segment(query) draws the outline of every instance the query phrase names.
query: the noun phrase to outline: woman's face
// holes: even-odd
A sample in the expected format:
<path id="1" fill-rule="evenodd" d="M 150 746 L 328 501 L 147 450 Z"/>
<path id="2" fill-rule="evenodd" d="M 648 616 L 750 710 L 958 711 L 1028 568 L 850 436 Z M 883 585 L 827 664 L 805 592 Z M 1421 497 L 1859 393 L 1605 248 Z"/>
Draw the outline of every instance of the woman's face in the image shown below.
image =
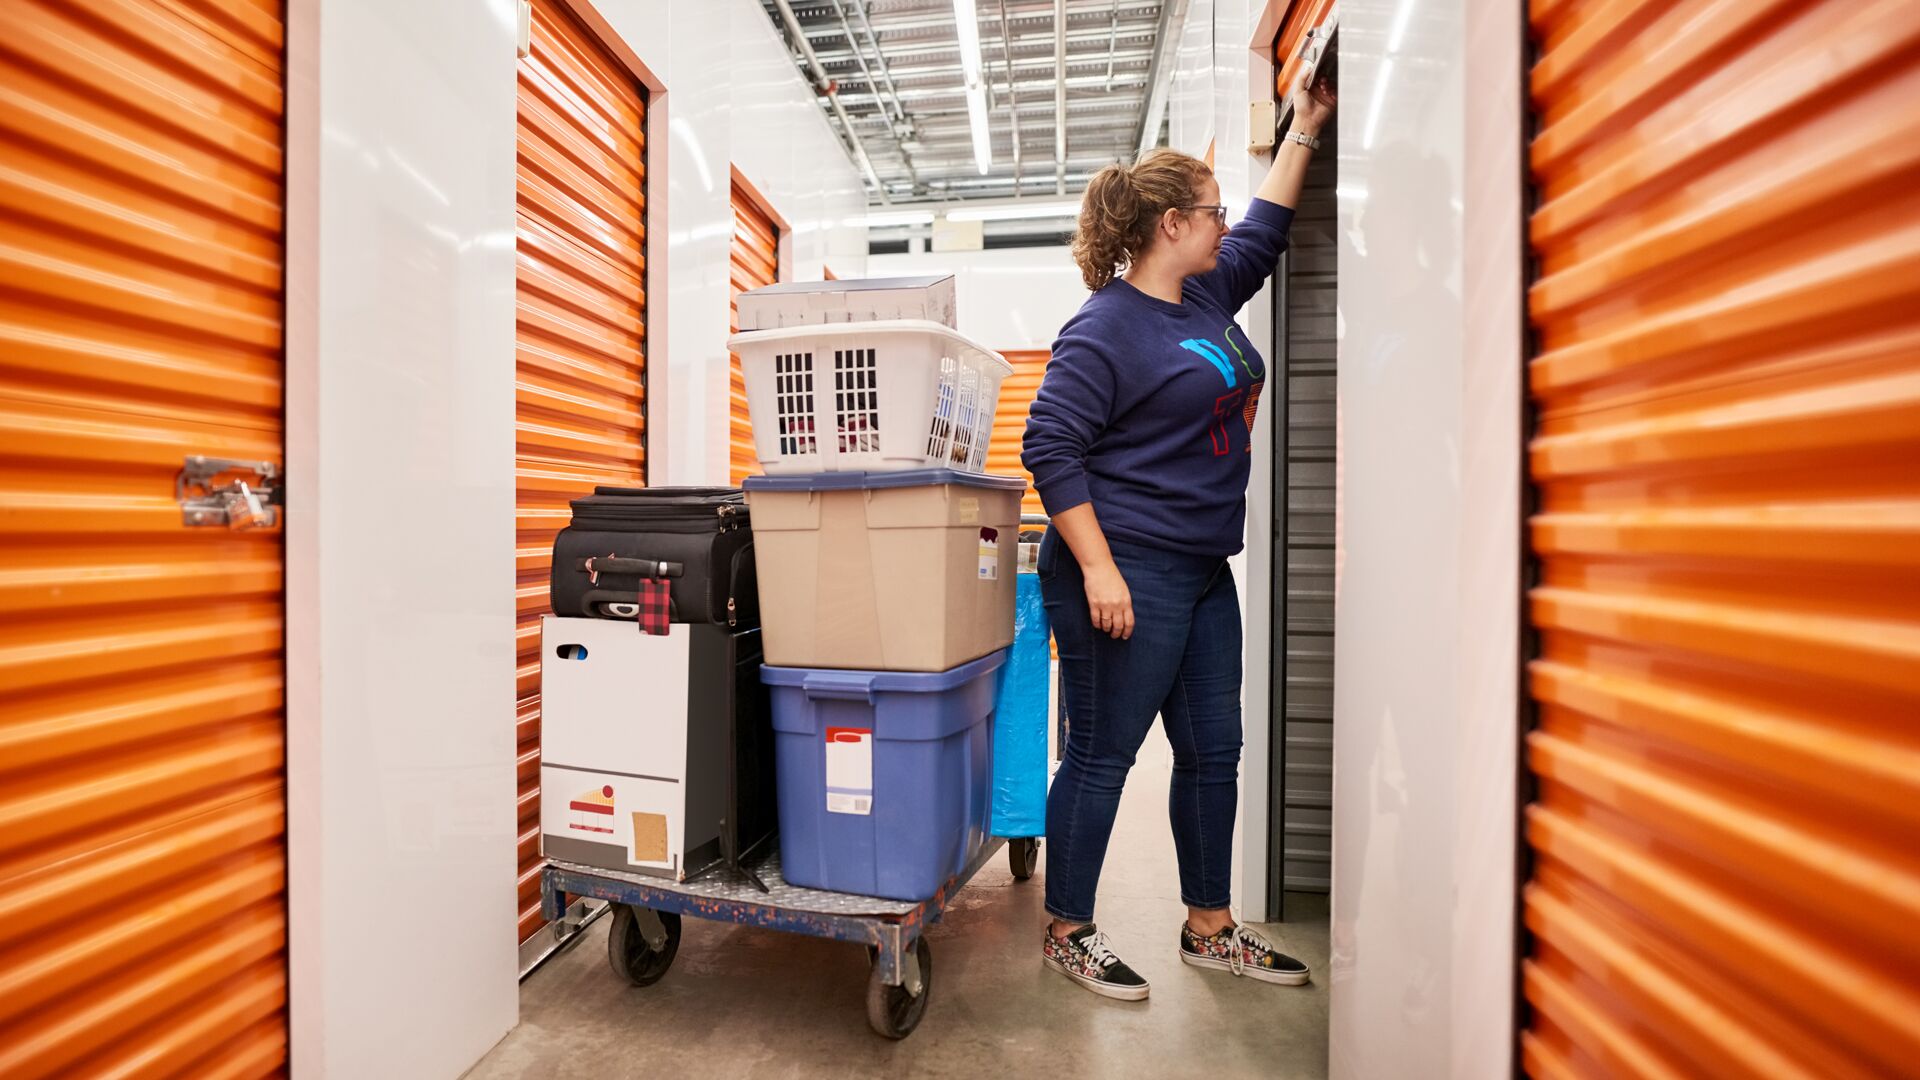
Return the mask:
<path id="1" fill-rule="evenodd" d="M 1221 202 L 1219 185 L 1213 178 L 1207 178 L 1200 183 L 1193 196 L 1192 209 L 1176 210 L 1164 215 L 1162 221 L 1162 241 L 1167 244 L 1184 276 L 1206 273 L 1215 267 L 1222 241 L 1229 231 L 1224 219 L 1225 211 L 1217 208 Z"/>

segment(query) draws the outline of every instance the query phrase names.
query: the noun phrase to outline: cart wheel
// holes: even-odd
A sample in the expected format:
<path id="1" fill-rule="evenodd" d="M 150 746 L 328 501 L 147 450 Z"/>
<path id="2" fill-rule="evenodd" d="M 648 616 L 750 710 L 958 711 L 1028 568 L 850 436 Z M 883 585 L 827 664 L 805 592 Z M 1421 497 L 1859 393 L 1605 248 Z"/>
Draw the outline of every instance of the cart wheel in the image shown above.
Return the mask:
<path id="1" fill-rule="evenodd" d="M 1038 838 L 1017 838 L 1009 840 L 1007 847 L 1011 872 L 1017 881 L 1026 881 L 1032 877 L 1038 864 L 1039 842 Z"/>
<path id="2" fill-rule="evenodd" d="M 669 912 L 656 913 L 666 933 L 665 943 L 657 950 L 650 948 L 638 923 L 635 908 L 625 904 L 615 904 L 608 939 L 609 962 L 614 972 L 637 986 L 649 986 L 660 980 L 667 972 L 676 956 L 681 936 L 682 921 L 680 914 Z"/>
<path id="3" fill-rule="evenodd" d="M 877 963 L 870 977 L 867 995 L 867 1011 L 870 1024 L 875 1032 L 890 1039 L 901 1040 L 913 1032 L 924 1014 L 931 990 L 932 972 L 930 949 L 925 938 L 920 936 L 914 944 L 913 955 L 917 958 L 920 976 L 919 992 L 915 994 L 905 986 L 889 985 L 883 981 Z"/>

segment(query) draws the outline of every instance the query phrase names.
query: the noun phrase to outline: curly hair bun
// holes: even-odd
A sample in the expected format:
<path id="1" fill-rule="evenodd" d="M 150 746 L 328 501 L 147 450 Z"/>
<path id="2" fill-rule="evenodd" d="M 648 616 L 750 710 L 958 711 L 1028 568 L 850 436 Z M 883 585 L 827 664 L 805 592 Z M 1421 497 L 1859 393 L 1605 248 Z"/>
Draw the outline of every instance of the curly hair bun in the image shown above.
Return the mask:
<path id="1" fill-rule="evenodd" d="M 1098 290 L 1111 282 L 1148 248 L 1156 224 L 1166 210 L 1189 204 L 1211 170 L 1198 158 L 1162 147 L 1145 153 L 1134 164 L 1115 163 L 1100 170 L 1091 180 L 1085 192 L 1071 251 L 1089 290 Z"/>

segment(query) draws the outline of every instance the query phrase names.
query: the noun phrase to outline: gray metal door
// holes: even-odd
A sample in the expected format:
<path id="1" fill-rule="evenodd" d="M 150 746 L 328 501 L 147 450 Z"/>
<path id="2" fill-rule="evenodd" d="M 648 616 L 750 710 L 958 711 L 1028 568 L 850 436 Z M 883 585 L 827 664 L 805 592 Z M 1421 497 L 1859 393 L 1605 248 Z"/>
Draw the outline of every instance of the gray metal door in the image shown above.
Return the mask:
<path id="1" fill-rule="evenodd" d="M 1272 366 L 1286 413 L 1276 417 L 1285 451 L 1274 475 L 1273 610 L 1277 628 L 1272 668 L 1270 837 L 1269 918 L 1286 918 L 1286 892 L 1327 893 L 1330 887 L 1334 645 L 1335 403 L 1336 379 L 1335 303 L 1337 254 L 1335 193 L 1337 150 L 1331 125 L 1311 162 L 1275 290 L 1279 347 Z"/>

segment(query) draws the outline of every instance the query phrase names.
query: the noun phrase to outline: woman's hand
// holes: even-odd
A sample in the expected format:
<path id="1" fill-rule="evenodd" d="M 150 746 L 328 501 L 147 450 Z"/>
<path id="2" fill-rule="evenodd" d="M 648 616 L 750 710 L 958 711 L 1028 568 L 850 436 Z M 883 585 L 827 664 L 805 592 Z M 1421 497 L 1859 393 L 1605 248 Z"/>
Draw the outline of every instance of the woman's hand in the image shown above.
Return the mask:
<path id="1" fill-rule="evenodd" d="M 1293 129 L 1315 136 L 1331 118 L 1337 103 L 1337 95 L 1331 84 L 1323 77 L 1318 79 L 1310 86 L 1303 80 L 1293 93 L 1291 98 L 1294 111 Z"/>
<path id="2" fill-rule="evenodd" d="M 1272 165 L 1256 193 L 1256 198 L 1288 208 L 1297 208 L 1308 164 L 1313 152 L 1308 146 L 1290 140 L 1277 143 Z M 1323 127 L 1332 117 L 1336 103 L 1335 90 L 1325 78 L 1319 78 L 1310 85 L 1304 75 L 1290 97 L 1293 109 L 1290 130 L 1316 138 Z"/>
<path id="3" fill-rule="evenodd" d="M 1115 639 L 1129 639 L 1134 629 L 1134 618 L 1129 589 L 1116 564 L 1109 559 L 1104 562 L 1082 567 L 1082 574 L 1088 599 L 1092 624 L 1097 631 L 1105 632 Z"/>

